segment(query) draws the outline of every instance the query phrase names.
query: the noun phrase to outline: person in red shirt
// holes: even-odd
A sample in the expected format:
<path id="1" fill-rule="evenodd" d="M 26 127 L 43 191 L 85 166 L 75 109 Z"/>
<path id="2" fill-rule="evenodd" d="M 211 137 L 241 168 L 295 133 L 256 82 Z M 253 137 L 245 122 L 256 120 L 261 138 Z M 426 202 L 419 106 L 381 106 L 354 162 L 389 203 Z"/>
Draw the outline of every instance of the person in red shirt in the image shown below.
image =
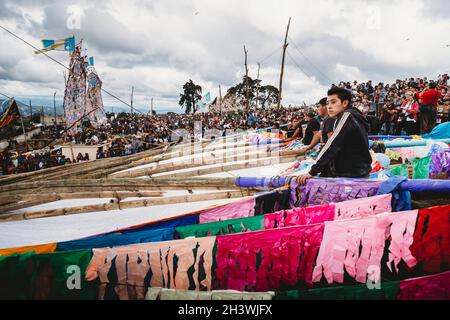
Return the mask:
<path id="1" fill-rule="evenodd" d="M 424 90 L 419 96 L 419 101 L 420 105 L 419 107 L 420 115 L 419 113 L 420 121 L 420 133 L 422 134 L 429 133 L 434 127 L 436 122 L 437 112 L 437 103 L 442 94 L 440 91 L 436 90 L 436 82 L 430 82 L 428 90 Z"/>

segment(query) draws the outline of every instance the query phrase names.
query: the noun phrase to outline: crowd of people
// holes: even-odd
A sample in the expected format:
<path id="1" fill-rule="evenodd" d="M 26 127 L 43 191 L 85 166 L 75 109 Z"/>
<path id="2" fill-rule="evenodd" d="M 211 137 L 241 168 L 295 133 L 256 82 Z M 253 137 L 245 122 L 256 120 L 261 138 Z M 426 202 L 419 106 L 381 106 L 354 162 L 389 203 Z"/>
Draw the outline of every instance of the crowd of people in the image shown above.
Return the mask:
<path id="1" fill-rule="evenodd" d="M 51 147 L 49 151 L 29 152 L 15 152 L 11 150 L 7 150 L 3 152 L 0 152 L 0 175 L 12 174 L 16 173 L 29 172 L 61 165 L 72 163 L 71 159 L 66 157 L 62 154 L 60 149 L 55 150 Z"/>
<path id="2" fill-rule="evenodd" d="M 67 134 L 62 135 L 64 127 L 48 126 L 42 128 L 42 132 L 52 139 L 61 138 L 66 143 L 89 145 L 99 145 L 96 154 L 96 159 L 99 159 L 129 155 L 144 151 L 165 144 L 182 142 L 190 138 L 192 142 L 199 135 L 196 131 L 201 122 L 201 136 L 208 132 L 214 132 L 213 136 L 209 135 L 208 138 L 234 133 L 238 130 L 247 130 L 253 128 L 265 128 L 278 125 L 289 121 L 294 113 L 300 115 L 301 108 L 288 109 L 282 109 L 278 111 L 256 110 L 230 112 L 221 114 L 210 112 L 191 115 L 171 113 L 159 115 L 151 115 L 123 113 L 116 114 L 108 113 L 106 124 L 94 126 L 87 120 L 78 125 L 73 135 Z M 79 153 L 72 159 L 61 154 L 60 150 L 53 150 L 34 152 L 16 152 L 13 147 L 0 153 L 0 175 L 33 171 L 69 163 L 93 160 L 86 154 Z"/>
<path id="3" fill-rule="evenodd" d="M 398 80 L 393 84 L 386 84 L 380 83 L 374 86 L 371 81 L 359 83 L 356 81 L 352 82 L 341 82 L 337 85 L 333 84 L 333 87 L 343 88 L 349 91 L 352 97 L 352 106 L 359 110 L 369 123 L 369 135 L 419 135 L 429 133 L 436 125 L 450 120 L 450 92 L 448 83 L 449 75 L 443 74 L 436 81 L 425 78 L 413 78 L 402 80 Z M 304 144 L 309 145 L 312 139 L 312 132 L 318 130 L 319 122 L 313 119 L 320 116 L 320 102 L 317 108 L 310 108 L 298 116 L 294 115 L 287 128 L 287 135 L 289 139 L 303 139 Z"/>
<path id="4" fill-rule="evenodd" d="M 342 87 L 351 91 L 353 96 L 353 106 L 357 107 L 366 116 L 371 125 L 370 134 L 375 135 L 379 134 L 392 135 L 416 135 L 429 133 L 435 125 L 449 120 L 450 104 L 450 93 L 448 83 L 449 77 L 447 73 L 439 76 L 437 80 L 430 80 L 426 78 L 411 78 L 402 80 L 398 80 L 392 84 L 388 84 L 380 83 L 374 86 L 371 81 L 360 83 L 354 80 L 353 84 L 349 82 L 340 82 L 337 87 Z"/>
<path id="5" fill-rule="evenodd" d="M 316 109 L 311 109 L 305 112 L 303 119 L 293 119 L 287 130 L 288 139 L 296 139 L 301 141 L 305 147 L 299 151 L 304 154 L 317 147 L 317 157 L 309 172 L 298 175 L 297 180 L 299 184 L 304 184 L 307 179 L 320 175 L 322 177 L 337 177 L 368 178 L 372 168 L 373 159 L 369 151 L 369 135 L 410 135 L 430 133 L 437 124 L 448 121 L 450 113 L 449 101 L 450 97 L 447 84 L 449 78 L 447 74 L 441 76 L 435 81 L 424 78 L 397 80 L 395 84 L 386 86 L 381 83 L 373 87 L 371 81 L 360 84 L 356 81 L 352 85 L 348 82 L 342 82 L 337 85 L 333 85 L 327 92 L 327 97 L 322 98 L 318 103 Z M 379 151 L 384 152 L 382 146 Z"/>
<path id="6" fill-rule="evenodd" d="M 97 149 L 96 159 L 129 155 L 153 148 L 164 144 L 179 143 L 188 139 L 193 141 L 200 136 L 205 137 L 205 133 L 209 132 L 208 138 L 229 135 L 241 130 L 271 128 L 279 129 L 286 134 L 287 140 L 301 139 L 304 144 L 310 146 L 317 144 L 319 138 L 315 135 L 319 130 L 326 115 L 326 108 L 327 101 L 322 99 L 317 108 L 303 106 L 275 109 L 252 109 L 221 113 L 210 112 L 193 114 L 181 114 L 171 113 L 156 115 L 121 113 L 117 114 L 111 113 L 106 114 L 107 121 L 103 124 L 94 126 L 87 119 L 78 125 L 74 134 L 62 134 L 64 128 L 52 126 L 44 127 L 44 132 L 48 132 L 50 137 L 77 144 L 92 145 L 103 145 Z M 353 107 L 359 110 L 369 124 L 368 135 L 411 135 L 429 133 L 436 124 L 448 121 L 450 117 L 450 92 L 448 84 L 449 76 L 445 74 L 439 76 L 437 80 L 430 80 L 426 78 L 414 78 L 399 80 L 392 84 L 379 83 L 375 85 L 371 81 L 359 83 L 344 82 L 331 86 L 345 89 L 351 93 Z M 89 155 L 80 153 L 73 159 L 66 158 L 57 150 L 34 153 L 18 153 L 8 149 L 0 154 L 0 174 L 6 174 L 32 171 L 72 162 L 89 161 Z M 326 133 L 320 140 L 326 141 L 328 137 Z M 325 122 L 325 126 L 332 127 L 332 122 Z M 201 134 L 198 133 L 201 122 Z"/>
<path id="7" fill-rule="evenodd" d="M 183 130 L 190 136 L 198 135 L 198 127 L 201 123 L 202 136 L 208 131 L 219 132 L 216 134 L 224 136 L 227 133 L 242 130 L 265 128 L 270 127 L 278 123 L 284 123 L 289 122 L 293 114 L 301 114 L 301 108 L 289 108 L 291 109 L 271 110 L 257 110 L 251 109 L 245 112 L 241 111 L 222 113 L 207 112 L 191 115 L 171 113 L 160 115 L 151 115 L 121 113 L 117 115 L 113 114 L 107 114 L 107 123 L 94 127 L 87 121 L 77 127 L 75 134 L 67 136 L 66 142 L 71 141 L 78 144 L 95 145 L 104 142 L 113 137 L 120 139 L 127 138 L 128 140 L 135 139 L 141 141 L 145 149 L 165 143 L 177 142 L 181 139 L 186 138 L 179 131 Z"/>

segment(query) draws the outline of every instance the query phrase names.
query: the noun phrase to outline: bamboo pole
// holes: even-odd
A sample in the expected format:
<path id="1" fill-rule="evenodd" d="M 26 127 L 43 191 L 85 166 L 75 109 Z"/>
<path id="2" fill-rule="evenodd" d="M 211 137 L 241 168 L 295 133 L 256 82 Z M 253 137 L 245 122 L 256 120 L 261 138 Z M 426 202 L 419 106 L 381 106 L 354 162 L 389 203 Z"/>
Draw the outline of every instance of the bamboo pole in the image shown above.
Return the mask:
<path id="1" fill-rule="evenodd" d="M 224 144 L 208 146 L 204 147 L 203 143 L 199 146 L 190 143 L 186 143 L 188 144 L 178 145 L 168 150 L 165 155 L 160 161 L 176 158 L 184 156 L 188 156 L 207 152 L 211 152 L 215 151 L 235 149 L 237 147 L 234 145 L 224 145 Z M 286 144 L 284 143 L 276 144 L 260 146 L 256 146 L 253 144 L 248 142 L 243 144 L 238 145 L 238 147 L 251 146 L 258 148 L 261 147 L 266 148 L 269 146 L 282 146 Z M 149 159 L 143 159 L 138 161 L 138 163 L 143 164 L 150 162 Z M 239 142 L 242 141 L 237 138 L 230 138 L 233 139 L 237 139 L 234 141 Z M 190 152 L 187 151 L 190 149 Z"/>
<path id="2" fill-rule="evenodd" d="M 48 197 L 45 199 L 41 199 L 26 201 L 0 206 L 0 213 L 4 213 L 25 208 L 31 207 L 43 204 L 50 202 L 59 200 L 57 196 L 52 196 L 54 197 Z"/>
<path id="3" fill-rule="evenodd" d="M 132 177 L 150 176 L 154 174 L 184 169 L 216 164 L 247 160 L 266 158 L 271 156 L 277 153 L 263 152 L 258 153 L 247 154 L 239 155 L 234 155 L 227 157 L 210 157 L 212 156 L 197 158 L 196 160 L 195 158 L 185 161 L 180 164 L 169 163 L 161 164 L 157 164 L 153 167 L 138 169 L 115 174 L 109 176 L 113 178 Z"/>
<path id="4" fill-rule="evenodd" d="M 211 148 L 206 149 L 192 147 L 189 153 L 187 148 L 186 149 L 178 151 L 174 151 L 167 155 L 170 157 L 164 159 L 164 160 L 186 156 L 190 156 L 197 155 L 203 153 L 210 153 L 215 151 L 216 152 L 223 151 L 221 152 L 229 151 L 235 149 L 250 146 L 256 147 L 252 150 L 255 150 L 259 148 L 267 148 L 268 146 L 269 145 L 260 146 L 256 146 L 249 143 L 250 144 L 243 144 L 238 146 L 232 145 L 225 145 L 215 146 Z M 271 146 L 277 146 L 279 145 L 275 144 Z"/>
<path id="5" fill-rule="evenodd" d="M 148 168 L 145 168 L 128 171 L 122 173 L 110 175 L 113 178 L 126 178 L 147 176 L 150 177 L 155 174 L 190 168 L 201 167 L 201 166 L 218 164 L 222 163 L 226 164 L 232 162 L 249 160 L 249 161 L 258 159 L 269 158 L 274 155 L 278 155 L 282 158 L 288 156 L 297 155 L 299 151 L 276 151 L 272 152 L 261 152 L 249 154 L 238 155 L 234 155 L 227 157 L 204 157 L 196 159 L 190 159 L 190 161 L 184 161 L 180 164 L 167 163 Z"/>
<path id="6" fill-rule="evenodd" d="M 28 201 L 41 200 L 46 202 L 59 200 L 72 199 L 100 198 L 113 198 L 122 199 L 130 197 L 160 197 L 164 194 L 160 191 L 143 191 L 135 192 L 113 191 L 101 191 L 99 192 L 71 192 L 69 193 L 59 192 L 32 194 L 21 194 L 4 196 L 0 196 L 0 205 L 10 204 L 11 202 Z M 2 210 L 0 206 L 0 213 Z"/>
<path id="7" fill-rule="evenodd" d="M 238 170 L 251 168 L 255 168 L 263 166 L 274 165 L 274 164 L 290 162 L 294 161 L 297 158 L 294 156 L 290 156 L 288 157 L 279 157 L 267 158 L 260 160 L 254 161 L 250 161 L 242 163 L 232 163 L 219 166 L 211 168 L 207 168 L 188 171 L 183 172 L 171 173 L 158 176 L 158 178 L 173 177 L 188 177 L 199 176 L 203 175 L 208 174 Z"/>
<path id="8" fill-rule="evenodd" d="M 19 195 L 33 195 L 37 193 L 37 192 L 50 193 L 54 192 L 56 190 L 61 193 L 74 193 L 82 191 L 85 192 L 99 192 L 106 191 L 104 192 L 116 191 L 121 192 L 125 191 L 132 192 L 144 192 L 145 190 L 152 191 L 159 191 L 163 192 L 173 190 L 185 190 L 189 191 L 194 190 L 239 190 L 243 188 L 235 186 L 208 186 L 186 185 L 179 185 L 177 186 L 144 186 L 136 187 L 124 186 L 102 187 L 87 186 L 79 187 L 61 187 L 55 188 L 55 187 L 36 189 L 32 189 L 18 190 L 8 191 L 7 194 L 12 196 Z M 262 191 L 262 188 L 250 188 L 251 190 L 258 191 Z"/>
<path id="9" fill-rule="evenodd" d="M 0 193 L 15 190 L 35 189 L 40 188 L 65 187 L 92 186 L 92 185 L 109 187 L 110 186 L 125 186 L 129 185 L 134 187 L 157 186 L 189 186 L 193 185 L 202 186 L 233 186 L 235 183 L 235 178 L 193 178 L 189 179 L 172 177 L 173 178 L 161 177 L 156 178 L 134 179 L 73 179 L 53 180 L 18 183 L 11 185 L 0 186 Z"/>
<path id="10" fill-rule="evenodd" d="M 221 145 L 210 146 L 208 142 L 201 142 L 201 148 L 195 148 L 189 143 L 181 145 L 171 146 L 163 146 L 137 154 L 123 157 L 111 158 L 80 163 L 75 163 L 49 168 L 27 173 L 23 173 L 5 177 L 0 180 L 0 186 L 17 182 L 30 181 L 37 181 L 43 178 L 47 180 L 52 179 L 59 179 L 62 177 L 74 177 L 78 178 L 87 177 L 105 177 L 109 174 L 119 171 L 128 169 L 146 163 L 153 161 L 159 161 L 168 160 L 177 156 L 185 156 L 187 152 L 182 150 L 189 146 L 194 151 L 189 154 L 193 155 L 209 150 L 210 152 L 223 150 L 224 152 L 235 148 L 234 144 L 230 146 L 223 144 L 232 140 L 237 141 L 236 137 L 224 138 Z M 245 143 L 244 146 L 248 146 L 253 145 L 250 143 Z M 267 148 L 268 146 L 259 146 L 256 148 Z M 122 164 L 118 168 L 116 164 Z M 172 151 L 181 150 L 178 152 L 172 152 Z M 156 154 L 160 154 L 153 157 L 151 157 Z"/>
<path id="11" fill-rule="evenodd" d="M 239 191 L 232 191 L 215 193 L 187 195 L 168 197 L 156 199 L 125 201 L 119 203 L 121 209 L 130 208 L 141 207 L 143 203 L 146 206 L 151 206 L 168 204 L 197 202 L 198 201 L 217 200 L 221 199 L 234 198 L 249 196 L 253 195 L 253 192 L 245 192 L 243 190 Z"/>
<path id="12" fill-rule="evenodd" d="M 88 174 L 83 177 L 87 178 L 105 178 L 114 173 L 133 168 L 141 165 L 143 164 L 136 161 L 133 161 L 133 162 L 126 164 L 103 170 L 98 170 L 97 172 L 91 173 Z"/>
<path id="13" fill-rule="evenodd" d="M 105 170 L 99 170 L 99 171 L 92 174 L 89 174 L 85 176 L 88 178 L 105 178 L 112 174 L 116 172 L 118 172 L 139 166 L 143 165 L 144 164 L 156 162 L 157 164 L 159 161 L 168 160 L 172 158 L 173 157 L 169 154 L 164 153 L 166 154 L 163 154 L 147 158 L 146 159 L 144 163 L 140 160 L 127 164 L 117 167 L 112 168 Z"/>
<path id="14" fill-rule="evenodd" d="M 237 161 L 257 158 L 261 158 L 258 154 L 265 152 L 267 157 L 273 154 L 280 154 L 280 156 L 296 154 L 298 152 L 292 153 L 286 153 L 286 151 L 275 151 L 271 152 L 269 148 L 271 146 L 261 146 L 248 150 L 238 150 L 245 153 L 237 155 L 237 154 L 226 157 L 226 154 L 234 151 L 239 152 L 231 147 L 222 149 L 218 148 L 217 151 L 222 151 L 215 156 L 212 151 L 207 153 L 202 157 L 191 158 L 180 161 L 183 163 L 177 165 L 171 162 L 170 163 L 160 164 L 159 161 L 168 160 L 177 160 L 171 155 L 165 155 L 151 167 L 139 169 L 118 173 L 113 173 L 108 176 L 112 177 L 139 177 L 145 175 L 149 175 L 169 171 L 167 170 L 159 171 L 159 168 L 173 168 L 172 171 L 194 166 L 196 167 L 204 165 L 216 164 L 218 163 L 231 161 L 233 158 Z M 245 154 L 248 151 L 262 151 L 259 153 Z M 176 154 L 176 156 L 180 156 L 180 154 Z M 195 153 L 191 155 L 198 155 Z M 189 156 L 189 154 L 183 156 Z"/>
<path id="15" fill-rule="evenodd" d="M 280 77 L 279 84 L 278 101 L 277 106 L 277 110 L 281 109 L 280 108 L 282 97 L 282 85 L 284 72 L 285 56 L 286 50 L 288 45 L 287 41 L 289 30 L 291 18 L 290 17 L 288 22 L 283 49 L 282 59 Z"/>
<path id="16" fill-rule="evenodd" d="M 103 211 L 107 211 L 120 209 L 131 208 L 145 207 L 159 205 L 202 201 L 238 198 L 253 194 L 252 192 L 234 191 L 230 191 L 228 192 L 223 192 L 203 194 L 171 197 L 155 199 L 148 199 L 120 202 L 113 202 L 101 204 L 63 208 L 30 212 L 15 214 L 4 214 L 0 215 L 0 221 L 13 221 L 33 219 L 58 216 L 64 215 L 85 213 Z"/>

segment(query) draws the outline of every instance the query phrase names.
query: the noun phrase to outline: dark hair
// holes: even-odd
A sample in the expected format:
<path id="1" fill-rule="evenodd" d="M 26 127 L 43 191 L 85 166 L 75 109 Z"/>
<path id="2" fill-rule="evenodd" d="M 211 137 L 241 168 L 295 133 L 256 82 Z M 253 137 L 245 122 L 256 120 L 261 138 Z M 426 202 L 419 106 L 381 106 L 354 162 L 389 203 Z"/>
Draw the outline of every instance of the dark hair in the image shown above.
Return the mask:
<path id="1" fill-rule="evenodd" d="M 328 96 L 333 95 L 337 95 L 341 102 L 348 101 L 348 107 L 350 107 L 352 103 L 352 95 L 350 91 L 346 89 L 337 87 L 333 87 L 329 89 L 327 93 Z"/>
<path id="2" fill-rule="evenodd" d="M 327 104 L 327 97 L 323 97 L 325 98 L 320 99 L 319 104 L 323 106 L 326 106 Z"/>
<path id="3" fill-rule="evenodd" d="M 315 117 L 316 115 L 315 111 L 313 109 L 309 109 L 306 113 L 307 116 L 311 118 Z"/>
<path id="4" fill-rule="evenodd" d="M 431 89 L 435 89 L 436 87 L 436 83 L 434 82 L 430 82 L 429 85 L 430 90 Z"/>

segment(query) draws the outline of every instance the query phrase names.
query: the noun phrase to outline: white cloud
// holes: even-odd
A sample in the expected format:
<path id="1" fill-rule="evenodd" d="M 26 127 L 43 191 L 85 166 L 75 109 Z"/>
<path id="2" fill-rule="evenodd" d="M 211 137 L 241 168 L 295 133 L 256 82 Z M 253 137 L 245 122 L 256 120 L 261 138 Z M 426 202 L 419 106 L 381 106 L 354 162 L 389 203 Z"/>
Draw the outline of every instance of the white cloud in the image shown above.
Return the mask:
<path id="1" fill-rule="evenodd" d="M 366 79 L 362 79 L 361 74 L 361 72 L 358 67 L 353 66 L 349 66 L 341 64 L 336 64 L 336 69 L 339 73 L 341 75 L 341 79 L 344 81 L 348 81 L 357 80 L 361 81 Z"/>
<path id="2" fill-rule="evenodd" d="M 131 86 L 135 87 L 136 103 L 148 104 L 148 99 L 154 96 L 155 102 L 167 106 L 176 106 L 183 82 L 191 79 L 215 95 L 221 83 L 223 94 L 228 87 L 237 83 L 243 76 L 243 43 L 249 49 L 249 75 L 256 78 L 257 62 L 263 60 L 260 73 L 263 83 L 278 86 L 281 50 L 275 50 L 281 47 L 288 18 L 292 17 L 283 91 L 283 102 L 287 104 L 311 103 L 323 96 L 331 81 L 359 79 L 388 82 L 400 77 L 415 76 L 435 77 L 448 69 L 447 57 L 450 49 L 443 49 L 450 40 L 447 36 L 448 17 L 440 12 L 450 12 L 448 1 L 440 1 L 438 13 L 432 4 L 424 0 L 338 1 L 334 0 L 300 1 L 244 1 L 240 0 L 218 1 L 198 0 L 186 1 L 164 0 L 146 1 L 142 0 L 124 1 L 66 1 L 46 0 L 38 4 L 30 0 L 4 0 L 0 6 L 0 23 L 39 47 L 41 38 L 58 38 L 73 34 L 79 39 L 83 36 L 89 55 L 94 55 L 97 69 L 106 89 L 129 101 Z M 13 95 L 49 94 L 54 91 L 63 92 L 62 68 L 41 55 L 35 56 L 30 48 L 0 30 L 1 51 L 0 56 L 0 82 L 2 89 Z M 66 26 L 68 5 L 78 5 L 83 11 L 80 30 L 68 30 Z M 68 65 L 68 53 L 50 52 L 52 56 Z M 105 95 L 106 104 L 115 105 L 121 104 Z M 380 12 L 379 21 L 373 13 Z M 299 66 L 309 75 L 304 75 Z"/>

